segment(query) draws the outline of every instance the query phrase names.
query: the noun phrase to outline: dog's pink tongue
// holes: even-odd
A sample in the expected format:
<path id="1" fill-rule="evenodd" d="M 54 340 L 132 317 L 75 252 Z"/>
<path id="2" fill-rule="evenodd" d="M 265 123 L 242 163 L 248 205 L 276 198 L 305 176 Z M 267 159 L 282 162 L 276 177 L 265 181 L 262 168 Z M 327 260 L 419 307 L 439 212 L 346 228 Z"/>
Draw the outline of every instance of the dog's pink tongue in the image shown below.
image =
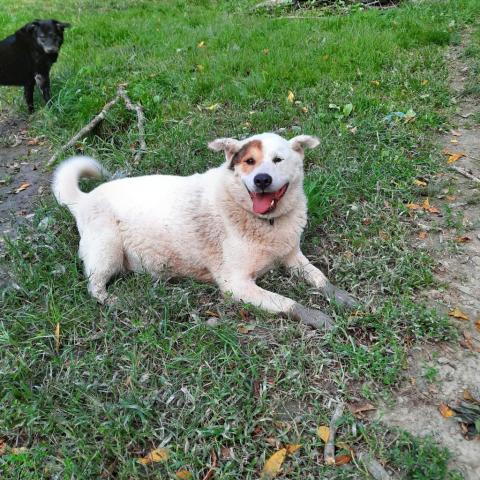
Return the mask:
<path id="1" fill-rule="evenodd" d="M 275 192 L 270 192 L 268 193 L 253 193 L 251 196 L 253 204 L 253 211 L 258 214 L 265 214 L 271 207 L 272 202 L 275 198 Z"/>

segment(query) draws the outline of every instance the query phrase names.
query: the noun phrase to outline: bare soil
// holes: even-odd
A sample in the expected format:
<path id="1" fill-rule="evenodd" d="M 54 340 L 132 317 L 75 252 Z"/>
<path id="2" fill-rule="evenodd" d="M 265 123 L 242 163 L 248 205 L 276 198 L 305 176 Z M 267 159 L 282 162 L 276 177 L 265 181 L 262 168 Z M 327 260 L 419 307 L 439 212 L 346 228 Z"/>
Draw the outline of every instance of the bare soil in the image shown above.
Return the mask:
<path id="1" fill-rule="evenodd" d="M 39 138 L 33 138 L 29 135 L 27 119 L 21 118 L 14 118 L 6 112 L 0 112 L 0 256 L 5 254 L 5 244 L 6 238 L 15 238 L 19 225 L 32 219 L 36 201 L 41 194 L 48 191 L 49 177 L 43 168 L 47 155 L 47 148 L 43 139 Z M 7 283 L 8 272 L 0 270 L 0 289 Z"/>
<path id="2" fill-rule="evenodd" d="M 428 250 L 437 261 L 436 276 L 441 283 L 441 288 L 424 292 L 421 297 L 447 313 L 458 307 L 467 316 L 469 320 L 452 319 L 459 327 L 459 344 L 416 348 L 411 352 L 404 384 L 398 392 L 396 406 L 392 409 L 385 407 L 379 414 L 379 418 L 388 425 L 398 427 L 419 436 L 431 435 L 436 441 L 450 450 L 452 454 L 451 467 L 459 470 L 467 480 L 480 479 L 480 437 L 468 441 L 464 436 L 458 422 L 455 418 L 444 418 L 438 410 L 441 403 L 454 406 L 464 399 L 465 389 L 480 402 L 480 332 L 474 323 L 480 319 L 480 184 L 452 170 L 448 175 L 439 177 L 437 181 L 441 186 L 437 195 L 429 202 L 440 208 L 442 212 L 451 211 L 451 215 L 436 216 L 428 215 L 417 219 L 418 237 L 412 242 L 414 247 Z M 448 52 L 449 70 L 452 74 L 451 85 L 457 106 L 455 130 L 445 133 L 439 140 L 442 151 L 441 161 L 447 161 L 447 155 L 443 151 L 454 153 L 462 152 L 466 155 L 453 164 L 480 178 L 480 128 L 472 123 L 472 115 L 480 110 L 478 99 L 464 96 L 465 82 L 470 69 L 463 59 L 464 45 L 459 45 Z"/>

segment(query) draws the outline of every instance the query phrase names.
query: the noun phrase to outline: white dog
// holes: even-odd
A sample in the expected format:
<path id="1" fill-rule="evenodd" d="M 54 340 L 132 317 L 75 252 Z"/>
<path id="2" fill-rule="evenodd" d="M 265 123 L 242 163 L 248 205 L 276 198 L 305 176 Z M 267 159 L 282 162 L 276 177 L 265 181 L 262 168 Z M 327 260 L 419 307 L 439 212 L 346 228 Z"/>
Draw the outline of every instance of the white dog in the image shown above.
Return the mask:
<path id="1" fill-rule="evenodd" d="M 126 271 L 147 271 L 154 275 L 191 276 L 203 281 L 215 281 L 223 292 L 230 292 L 233 297 L 271 312 L 286 314 L 314 328 L 332 328 L 331 318 L 320 311 L 304 307 L 291 299 L 256 286 L 255 279 L 277 264 L 283 264 L 332 299 L 347 307 L 353 307 L 356 303 L 346 292 L 332 285 L 320 271 L 310 263 L 300 250 L 300 239 L 307 220 L 306 198 L 303 189 L 303 168 L 304 148 L 315 148 L 319 142 L 315 137 L 300 135 L 288 141 L 274 133 L 264 133 L 241 141 L 230 138 L 216 139 L 208 145 L 213 151 L 225 151 L 226 160 L 220 167 L 187 177 L 158 175 L 119 179 L 102 184 L 88 194 L 80 191 L 78 183 L 81 176 L 98 177 L 105 172 L 95 160 L 85 157 L 74 157 L 61 164 L 54 174 L 53 191 L 59 203 L 67 206 L 75 217 L 80 237 L 79 255 L 83 261 L 91 295 L 101 303 L 108 301 L 106 285 L 113 275 Z"/>

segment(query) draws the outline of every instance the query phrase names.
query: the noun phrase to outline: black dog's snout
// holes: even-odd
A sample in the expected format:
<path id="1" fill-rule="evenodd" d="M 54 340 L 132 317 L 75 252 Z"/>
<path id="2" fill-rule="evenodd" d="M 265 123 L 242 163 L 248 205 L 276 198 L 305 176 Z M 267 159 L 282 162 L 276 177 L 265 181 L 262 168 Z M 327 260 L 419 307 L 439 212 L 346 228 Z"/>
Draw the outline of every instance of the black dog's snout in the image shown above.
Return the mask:
<path id="1" fill-rule="evenodd" d="M 270 186 L 272 182 L 272 177 L 268 174 L 260 173 L 262 174 L 257 174 L 254 178 L 254 182 L 257 187 L 263 189 L 264 189 Z"/>

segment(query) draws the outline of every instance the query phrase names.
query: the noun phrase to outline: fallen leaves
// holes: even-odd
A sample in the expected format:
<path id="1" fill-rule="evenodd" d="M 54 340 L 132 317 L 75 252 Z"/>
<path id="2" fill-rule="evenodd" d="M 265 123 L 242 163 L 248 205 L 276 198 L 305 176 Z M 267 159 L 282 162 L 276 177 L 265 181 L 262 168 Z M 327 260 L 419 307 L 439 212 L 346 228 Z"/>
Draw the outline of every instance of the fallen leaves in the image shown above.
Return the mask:
<path id="1" fill-rule="evenodd" d="M 475 324 L 475 328 L 480 332 L 480 319 L 476 321 Z"/>
<path id="2" fill-rule="evenodd" d="M 419 232 L 417 236 L 418 238 L 423 240 L 427 238 L 428 235 L 426 231 L 424 230 L 423 230 Z"/>
<path id="3" fill-rule="evenodd" d="M 291 455 L 298 451 L 302 446 L 301 444 L 289 444 L 291 445 L 287 445 L 286 449 L 287 451 L 287 455 Z"/>
<path id="4" fill-rule="evenodd" d="M 441 415 L 445 418 L 449 418 L 455 416 L 455 414 L 453 410 L 444 403 L 441 403 L 438 408 L 439 411 Z"/>
<path id="5" fill-rule="evenodd" d="M 275 478 L 280 472 L 286 457 L 292 455 L 299 450 L 303 446 L 300 444 L 290 444 L 285 447 L 280 449 L 270 456 L 270 457 L 266 462 L 262 470 L 261 474 L 261 478 L 266 480 Z"/>
<path id="6" fill-rule="evenodd" d="M 55 349 L 58 354 L 60 347 L 60 324 L 58 321 L 55 327 Z"/>
<path id="7" fill-rule="evenodd" d="M 20 186 L 15 189 L 14 194 L 17 194 L 25 190 L 31 186 L 31 184 L 27 182 L 23 182 Z"/>
<path id="8" fill-rule="evenodd" d="M 419 179 L 415 179 L 413 183 L 417 186 L 427 186 L 427 182 Z"/>
<path id="9" fill-rule="evenodd" d="M 164 462 L 164 461 L 168 460 L 170 454 L 168 449 L 164 448 L 157 448 L 148 453 L 146 456 L 138 459 L 137 462 L 143 465 L 148 465 L 152 463 Z"/>
<path id="10" fill-rule="evenodd" d="M 185 470 L 181 469 L 183 470 L 178 470 L 175 475 L 178 480 L 188 480 L 193 479 L 193 474 L 187 470 Z"/>
<path id="11" fill-rule="evenodd" d="M 293 103 L 295 99 L 295 97 L 294 93 L 290 90 L 288 91 L 287 100 L 289 103 Z"/>
<path id="12" fill-rule="evenodd" d="M 330 430 L 328 426 L 319 426 L 317 429 L 317 436 L 325 443 L 327 443 L 329 439 L 330 434 Z"/>
<path id="13" fill-rule="evenodd" d="M 466 156 L 466 153 L 464 152 L 460 152 L 454 153 L 447 149 L 445 149 L 444 148 L 443 153 L 448 156 L 448 158 L 447 163 L 450 164 L 454 163 L 464 156 Z"/>
<path id="14" fill-rule="evenodd" d="M 375 406 L 368 402 L 363 402 L 365 403 L 358 403 L 350 404 L 348 407 L 352 414 L 355 416 L 359 418 L 363 418 L 365 412 L 376 410 Z"/>
<path id="15" fill-rule="evenodd" d="M 413 211 L 421 210 L 434 214 L 440 214 L 440 210 L 436 207 L 432 206 L 429 201 L 429 197 L 425 199 L 422 205 L 420 205 L 416 203 L 408 203 L 406 204 L 406 208 Z"/>
<path id="16" fill-rule="evenodd" d="M 282 448 L 276 452 L 272 455 L 270 457 L 266 462 L 262 470 L 261 475 L 261 479 L 271 479 L 276 477 L 280 472 L 284 461 L 287 454 L 287 448 Z"/>
<path id="17" fill-rule="evenodd" d="M 462 320 L 468 321 L 469 319 L 470 318 L 457 307 L 448 313 L 448 315 L 457 319 Z"/>
<path id="18" fill-rule="evenodd" d="M 335 457 L 335 465 L 338 466 L 343 465 L 349 463 L 352 459 L 353 458 L 349 455 L 345 455 L 347 454 L 343 455 L 340 455 Z"/>
<path id="19" fill-rule="evenodd" d="M 464 236 L 459 236 L 455 238 L 455 241 L 458 243 L 466 243 L 471 241 L 471 238 L 466 235 L 462 235 Z"/>
<path id="20" fill-rule="evenodd" d="M 205 41 L 202 41 L 197 44 L 197 48 L 204 48 L 206 46 Z"/>

